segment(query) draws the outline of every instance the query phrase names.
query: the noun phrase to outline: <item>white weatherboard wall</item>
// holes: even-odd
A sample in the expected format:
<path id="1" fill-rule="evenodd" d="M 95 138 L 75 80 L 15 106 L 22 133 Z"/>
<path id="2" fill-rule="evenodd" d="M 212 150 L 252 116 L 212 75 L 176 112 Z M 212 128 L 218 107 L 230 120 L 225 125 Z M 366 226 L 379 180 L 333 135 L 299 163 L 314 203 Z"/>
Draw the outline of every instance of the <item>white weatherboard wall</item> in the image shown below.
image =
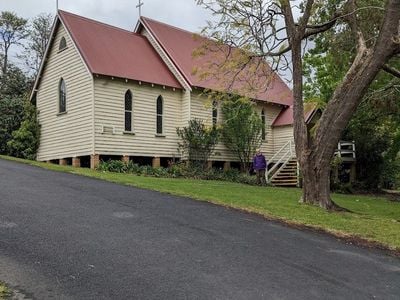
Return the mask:
<path id="1" fill-rule="evenodd" d="M 160 157 L 179 157 L 178 149 L 178 137 L 176 133 L 176 128 L 181 126 L 182 91 L 178 89 L 174 90 L 168 87 L 164 89 L 160 86 L 142 83 L 141 85 L 135 82 L 100 77 L 95 79 L 94 83 L 95 91 L 95 153 L 102 155 L 120 155 Z M 124 133 L 125 126 L 124 119 L 124 105 L 125 93 L 129 88 L 133 96 L 133 134 Z M 164 102 L 163 137 L 156 136 L 156 100 L 160 94 L 163 98 Z"/>
<path id="2" fill-rule="evenodd" d="M 261 149 L 267 157 L 272 157 L 274 154 L 274 142 L 271 125 L 282 109 L 279 105 L 274 105 L 267 103 L 263 103 L 257 102 L 256 109 L 261 119 L 261 112 L 263 108 L 266 115 L 266 140 L 262 142 Z M 212 124 L 212 109 L 210 101 L 205 95 L 203 95 L 198 91 L 194 91 L 191 96 L 191 111 L 190 109 L 191 119 L 196 118 L 203 119 L 210 127 Z M 210 159 L 220 161 L 236 161 L 238 160 L 221 142 L 216 146 L 215 151 L 218 155 L 212 156 Z M 223 118 L 220 107 L 218 107 L 218 122 L 219 124 L 223 122 Z"/>
<path id="3" fill-rule="evenodd" d="M 278 126 L 273 128 L 274 147 L 274 151 L 275 153 L 279 151 L 289 140 L 293 140 L 294 139 L 293 126 L 291 125 L 287 125 L 283 126 Z"/>
<path id="4" fill-rule="evenodd" d="M 37 94 L 37 106 L 39 113 L 39 121 L 41 125 L 41 136 L 37 159 L 41 161 L 79 156 L 90 155 L 93 149 L 93 126 L 92 122 L 93 92 L 93 79 L 83 62 L 69 35 L 61 24 L 56 32 L 54 41 L 49 53 L 47 62 L 44 68 Z M 67 94 L 66 99 L 66 107 L 67 113 L 58 115 L 59 87 L 59 82 L 62 77 L 65 81 Z M 66 38 L 67 48 L 59 52 L 59 42 L 62 37 Z"/>

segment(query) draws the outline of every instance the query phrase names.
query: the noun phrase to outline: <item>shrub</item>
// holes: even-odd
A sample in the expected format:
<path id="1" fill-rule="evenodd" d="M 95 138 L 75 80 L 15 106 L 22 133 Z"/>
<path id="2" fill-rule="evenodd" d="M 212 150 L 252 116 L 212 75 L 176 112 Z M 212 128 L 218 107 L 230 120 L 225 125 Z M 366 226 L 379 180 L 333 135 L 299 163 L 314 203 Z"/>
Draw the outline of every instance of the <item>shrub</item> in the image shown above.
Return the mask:
<path id="1" fill-rule="evenodd" d="M 203 120 L 197 119 L 191 119 L 188 126 L 181 129 L 177 128 L 177 132 L 178 136 L 182 139 L 182 142 L 178 144 L 179 149 L 187 153 L 189 161 L 193 164 L 196 164 L 204 168 L 206 167 L 206 163 L 215 147 L 218 142 L 219 137 L 219 133 L 218 129 L 214 126 L 208 127 L 204 124 Z"/>
<path id="2" fill-rule="evenodd" d="M 222 112 L 224 116 L 224 122 L 222 128 L 222 138 L 225 145 L 237 158 L 240 162 L 242 172 L 249 172 L 251 164 L 251 161 L 256 149 L 261 146 L 263 132 L 265 132 L 265 126 L 262 122 L 261 118 L 255 110 L 254 111 L 253 105 L 248 99 L 237 96 L 230 95 L 226 95 L 225 100 L 222 106 Z"/>
<path id="3" fill-rule="evenodd" d="M 12 132 L 12 136 L 11 140 L 7 142 L 8 154 L 16 157 L 34 160 L 36 158 L 36 154 L 39 147 L 40 137 L 40 126 L 37 117 L 37 113 L 36 109 L 30 102 L 26 102 L 24 108 L 24 118 L 19 129 Z"/>
<path id="4" fill-rule="evenodd" d="M 107 161 L 101 161 L 97 169 L 101 171 L 120 173 L 133 174 L 141 176 L 150 176 L 168 178 L 183 178 L 205 180 L 216 180 L 225 181 L 255 185 L 257 184 L 255 176 L 251 176 L 240 172 L 239 170 L 233 169 L 226 171 L 215 169 L 204 170 L 202 166 L 193 165 L 189 165 L 185 163 L 180 163 L 174 164 L 167 168 L 160 167 L 156 168 L 152 168 L 151 166 L 140 166 L 130 161 L 128 163 L 118 160 L 111 160 Z"/>
<path id="5" fill-rule="evenodd" d="M 23 120 L 24 100 L 22 97 L 7 97 L 3 98 L 0 98 L 0 154 L 8 154 L 8 148 L 7 144 L 12 138 L 12 133 L 20 127 Z"/>

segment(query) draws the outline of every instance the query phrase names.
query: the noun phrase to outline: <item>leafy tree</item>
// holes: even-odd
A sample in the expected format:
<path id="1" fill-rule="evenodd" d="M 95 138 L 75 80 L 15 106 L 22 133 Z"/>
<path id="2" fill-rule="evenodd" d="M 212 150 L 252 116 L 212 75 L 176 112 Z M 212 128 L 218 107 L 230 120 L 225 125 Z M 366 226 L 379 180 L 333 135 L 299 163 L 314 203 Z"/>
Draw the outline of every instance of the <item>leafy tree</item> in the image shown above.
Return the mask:
<path id="1" fill-rule="evenodd" d="M 23 107 L 24 97 L 12 97 L 8 96 L 0 100 L 0 154 L 8 154 L 7 149 L 7 142 L 11 139 L 13 131 L 17 130 L 20 126 L 21 122 L 23 118 Z"/>
<path id="2" fill-rule="evenodd" d="M 249 172 L 252 158 L 257 148 L 261 145 L 262 139 L 262 122 L 260 116 L 255 111 L 252 104 L 248 99 L 237 96 L 230 96 L 226 95 L 225 100 L 222 105 L 222 112 L 224 119 L 221 131 L 223 141 L 227 148 L 234 153 L 241 163 L 241 172 Z"/>
<path id="3" fill-rule="evenodd" d="M 219 132 L 217 128 L 213 126 L 212 127 L 208 127 L 204 124 L 203 120 L 197 119 L 191 119 L 187 127 L 177 129 L 177 134 L 183 140 L 179 144 L 179 148 L 187 153 L 189 161 L 193 163 L 198 164 L 203 167 L 206 167 L 206 163 L 215 147 L 218 142 L 219 136 Z"/>
<path id="4" fill-rule="evenodd" d="M 28 101 L 26 101 L 24 109 L 24 118 L 19 129 L 12 132 L 12 139 L 7 142 L 8 149 L 8 153 L 13 156 L 32 160 L 36 158 L 36 154 L 39 146 L 40 136 L 40 126 L 38 121 L 36 108 Z"/>
<path id="5" fill-rule="evenodd" d="M 244 47 L 247 51 L 248 59 L 242 59 L 242 66 L 261 57 L 268 58 L 274 68 L 288 67 L 292 70 L 294 105 L 294 135 L 296 147 L 296 154 L 303 175 L 303 190 L 301 202 L 318 205 L 329 210 L 341 209 L 330 198 L 330 163 L 342 134 L 371 85 L 381 70 L 400 76 L 400 72 L 389 63 L 400 53 L 400 0 L 379 1 L 376 5 L 366 6 L 353 0 L 305 0 L 297 2 L 286 0 L 263 0 L 241 1 L 217 0 L 197 0 L 201 4 L 213 11 L 216 21 L 208 26 L 209 34 L 219 41 L 234 46 Z M 334 41 L 338 33 L 344 30 L 351 34 L 351 58 L 345 69 L 345 75 L 334 88 L 315 130 L 309 131 L 304 117 L 303 88 L 305 41 L 330 30 Z M 368 17 L 367 10 L 382 10 L 382 17 L 375 21 Z M 361 22 L 371 22 L 372 27 L 365 30 Z M 326 14 L 326 22 L 319 22 L 319 16 Z M 228 60 L 224 64 L 233 65 Z M 241 64 L 235 63 L 235 67 Z"/>
<path id="6" fill-rule="evenodd" d="M 22 70 L 13 64 L 9 63 L 8 66 L 8 70 L 6 78 L 0 78 L 0 101 L 5 98 L 12 98 L 16 97 L 19 98 L 23 96 L 29 92 L 30 87 L 30 83 L 28 79 Z M 0 61 L 1 63 L 1 58 Z"/>
<path id="7" fill-rule="evenodd" d="M 357 156 L 357 178 L 363 189 L 376 189 L 380 186 L 387 187 L 394 184 L 396 171 L 392 166 L 396 166 L 396 155 L 388 155 L 394 152 L 398 153 L 399 149 L 395 144 L 398 129 L 400 125 L 400 93 L 398 89 L 400 80 L 386 73 L 380 73 L 372 83 L 353 117 L 344 132 L 344 139 L 355 140 Z M 328 31 L 314 38 L 314 46 L 305 56 L 305 76 L 304 93 L 307 100 L 317 101 L 324 108 L 345 75 L 353 57 L 353 38 L 349 29 L 338 32 Z M 375 10 L 359 11 L 364 15 L 360 20 L 360 25 L 367 41 L 371 41 L 380 29 L 376 27 L 383 19 L 383 10 Z M 326 22 L 328 15 L 332 13 L 333 5 L 325 6 L 324 12 L 318 16 L 319 22 Z M 379 5 L 381 0 L 358 0 L 361 5 L 368 6 Z M 396 68 L 400 67 L 399 63 L 393 60 L 389 63 Z"/>
<path id="8" fill-rule="evenodd" d="M 41 62 L 44 56 L 46 48 L 49 41 L 54 17 L 50 14 L 44 14 L 44 13 L 37 16 L 32 20 L 31 25 L 28 31 L 27 42 L 24 46 L 24 52 L 18 57 L 23 60 L 26 66 L 33 72 L 33 76 L 35 77 L 39 70 Z"/>
<path id="9" fill-rule="evenodd" d="M 0 47 L 1 53 L 3 57 L 2 62 L 2 76 L 5 77 L 7 72 L 7 69 L 9 61 L 9 51 L 12 45 L 20 45 L 22 40 L 26 38 L 27 34 L 27 20 L 19 17 L 13 12 L 4 11 L 0 13 Z"/>

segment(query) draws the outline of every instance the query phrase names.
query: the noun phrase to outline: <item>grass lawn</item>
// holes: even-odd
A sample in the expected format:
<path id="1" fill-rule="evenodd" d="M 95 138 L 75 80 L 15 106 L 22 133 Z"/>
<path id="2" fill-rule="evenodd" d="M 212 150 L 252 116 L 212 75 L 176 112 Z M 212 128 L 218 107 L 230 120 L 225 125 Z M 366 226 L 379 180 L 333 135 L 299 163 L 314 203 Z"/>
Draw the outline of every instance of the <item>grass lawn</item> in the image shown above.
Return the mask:
<path id="1" fill-rule="evenodd" d="M 281 220 L 294 225 L 305 225 L 332 233 L 341 237 L 355 237 L 378 243 L 392 250 L 400 251 L 400 202 L 392 202 L 383 197 L 356 195 L 333 194 L 333 199 L 341 206 L 349 209 L 353 213 L 331 213 L 317 207 L 297 203 L 302 190 L 294 188 L 258 187 L 220 181 L 210 181 L 186 179 L 156 178 L 114 173 L 107 173 L 81 168 L 76 168 L 24 160 L 4 156 L 0 156 L 0 158 L 17 161 L 52 170 L 65 172 L 87 176 L 118 183 L 192 198 L 260 214 L 270 219 Z"/>

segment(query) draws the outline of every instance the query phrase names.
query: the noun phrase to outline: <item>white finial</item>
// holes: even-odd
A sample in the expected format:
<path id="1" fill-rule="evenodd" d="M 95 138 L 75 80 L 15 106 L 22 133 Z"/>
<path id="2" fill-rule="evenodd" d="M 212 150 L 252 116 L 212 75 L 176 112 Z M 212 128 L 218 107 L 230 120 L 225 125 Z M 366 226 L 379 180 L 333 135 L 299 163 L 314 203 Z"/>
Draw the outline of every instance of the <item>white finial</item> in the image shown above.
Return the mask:
<path id="1" fill-rule="evenodd" d="M 143 0 L 138 0 L 138 5 L 136 5 L 136 8 L 140 9 L 139 10 L 139 18 L 141 15 L 141 7 L 145 4 L 141 1 Z"/>

